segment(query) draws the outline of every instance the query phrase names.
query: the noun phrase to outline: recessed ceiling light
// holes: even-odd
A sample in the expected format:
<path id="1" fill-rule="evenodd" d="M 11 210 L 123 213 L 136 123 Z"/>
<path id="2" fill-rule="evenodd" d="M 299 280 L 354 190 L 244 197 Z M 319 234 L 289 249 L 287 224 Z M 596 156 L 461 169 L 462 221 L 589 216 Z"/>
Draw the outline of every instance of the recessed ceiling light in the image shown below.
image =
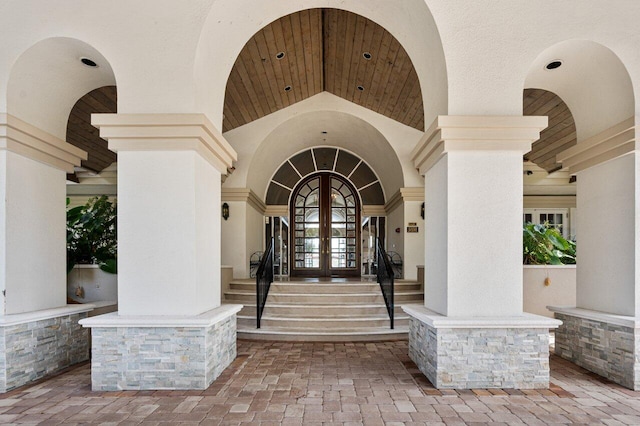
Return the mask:
<path id="1" fill-rule="evenodd" d="M 560 60 L 555 60 L 553 61 L 548 63 L 545 67 L 546 70 L 553 70 L 558 68 L 562 65 L 562 61 Z"/>
<path id="2" fill-rule="evenodd" d="M 285 52 L 281 51 L 276 54 L 276 59 L 280 60 L 284 58 L 285 56 Z"/>
<path id="3" fill-rule="evenodd" d="M 369 52 L 365 52 L 364 51 L 363 56 L 366 60 L 370 60 L 372 57 L 371 53 Z"/>
<path id="4" fill-rule="evenodd" d="M 285 86 L 284 90 L 287 92 L 291 91 L 292 89 L 293 88 L 289 85 Z"/>
<path id="5" fill-rule="evenodd" d="M 88 67 L 94 68 L 98 67 L 97 63 L 93 60 L 89 58 L 85 57 L 81 57 L 80 60 L 82 63 L 83 64 Z"/>
<path id="6" fill-rule="evenodd" d="M 364 91 L 364 87 L 362 85 L 358 85 L 357 88 L 359 91 Z"/>

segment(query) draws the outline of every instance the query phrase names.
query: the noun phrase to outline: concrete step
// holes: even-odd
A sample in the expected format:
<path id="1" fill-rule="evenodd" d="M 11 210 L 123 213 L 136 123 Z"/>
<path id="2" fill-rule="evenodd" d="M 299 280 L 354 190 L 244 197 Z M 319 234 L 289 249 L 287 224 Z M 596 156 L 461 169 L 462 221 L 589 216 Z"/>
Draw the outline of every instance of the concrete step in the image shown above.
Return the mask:
<path id="1" fill-rule="evenodd" d="M 273 282 L 269 291 L 281 291 L 285 293 L 359 293 L 371 291 L 379 291 L 379 284 L 375 282 L 328 283 L 322 282 L 315 283 L 313 282 Z M 235 280 L 230 283 L 230 290 L 235 291 L 243 291 L 255 293 L 256 281 L 248 280 Z M 395 283 L 395 292 L 414 291 L 421 291 L 422 286 L 419 283 L 410 281 L 401 281 Z"/>
<path id="2" fill-rule="evenodd" d="M 340 318 L 314 317 L 294 318 L 296 317 L 275 317 L 263 315 L 261 319 L 261 327 L 274 327 L 282 329 L 311 329 L 334 330 L 338 331 L 347 330 L 358 328 L 369 330 L 377 328 L 388 328 L 390 325 L 390 320 L 388 316 L 356 316 Z M 247 329 L 256 328 L 256 320 L 255 316 L 250 317 L 238 316 L 238 328 L 243 330 Z M 394 326 L 408 328 L 409 324 L 409 317 L 405 315 L 398 317 L 394 317 Z"/>
<path id="3" fill-rule="evenodd" d="M 263 314 L 268 316 L 289 318 L 308 317 L 342 317 L 365 316 L 387 315 L 386 305 L 382 304 L 372 304 L 368 305 L 364 304 L 352 305 L 302 305 L 280 304 L 268 304 L 265 308 Z M 237 314 L 240 316 L 251 317 L 255 318 L 256 314 L 255 302 L 252 304 L 244 304 L 242 310 Z M 396 305 L 394 311 L 396 316 L 405 314 L 400 306 Z"/>
<path id="4" fill-rule="evenodd" d="M 283 329 L 275 327 L 261 327 L 263 328 L 250 330 L 238 329 L 238 338 L 249 340 L 299 341 L 333 342 L 340 341 L 373 341 L 406 340 L 408 337 L 408 328 L 398 328 L 392 329 L 388 328 L 354 328 L 347 330 L 335 330 L 304 328 L 289 328 Z"/>

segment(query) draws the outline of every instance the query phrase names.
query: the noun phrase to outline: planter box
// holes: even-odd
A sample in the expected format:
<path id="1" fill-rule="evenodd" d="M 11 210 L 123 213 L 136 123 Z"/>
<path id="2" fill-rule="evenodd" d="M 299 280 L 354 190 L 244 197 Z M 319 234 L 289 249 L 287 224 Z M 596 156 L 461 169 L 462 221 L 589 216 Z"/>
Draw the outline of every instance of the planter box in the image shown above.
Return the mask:
<path id="1" fill-rule="evenodd" d="M 553 313 L 546 308 L 548 305 L 557 306 L 576 306 L 576 265 L 523 265 L 523 311 L 530 313 L 553 318 Z M 549 277 L 549 285 L 545 286 L 545 279 Z"/>
<path id="2" fill-rule="evenodd" d="M 67 275 L 67 296 L 75 301 L 82 303 L 86 303 L 100 301 L 117 301 L 117 274 L 111 274 L 100 270 L 98 265 L 76 265 L 72 271 Z M 75 290 L 81 286 L 84 290 L 84 298 L 77 296 Z"/>

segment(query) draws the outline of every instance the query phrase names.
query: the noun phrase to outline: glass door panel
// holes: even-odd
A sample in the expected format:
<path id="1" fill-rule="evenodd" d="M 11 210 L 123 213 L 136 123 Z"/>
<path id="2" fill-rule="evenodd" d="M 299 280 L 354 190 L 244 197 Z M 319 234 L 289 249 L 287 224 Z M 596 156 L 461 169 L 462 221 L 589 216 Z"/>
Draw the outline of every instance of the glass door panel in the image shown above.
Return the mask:
<path id="1" fill-rule="evenodd" d="M 293 265 L 291 275 L 342 276 L 360 276 L 360 268 L 359 225 L 359 207 L 357 195 L 352 187 L 343 178 L 324 172 L 305 181 L 295 191 L 291 206 L 294 223 L 292 234 L 295 242 Z"/>

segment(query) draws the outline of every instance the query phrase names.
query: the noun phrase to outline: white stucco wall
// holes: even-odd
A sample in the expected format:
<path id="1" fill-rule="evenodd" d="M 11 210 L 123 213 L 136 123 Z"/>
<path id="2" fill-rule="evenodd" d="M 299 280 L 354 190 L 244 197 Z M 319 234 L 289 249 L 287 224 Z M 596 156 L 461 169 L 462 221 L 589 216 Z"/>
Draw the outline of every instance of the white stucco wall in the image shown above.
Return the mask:
<path id="1" fill-rule="evenodd" d="M 65 175 L 62 171 L 16 154 L 12 152 L 0 151 L 0 201 L 2 205 L 0 216 L 4 233 L 0 232 L 1 244 L 3 253 L 0 270 L 2 274 L 0 288 L 7 291 L 3 308 L 4 314 L 13 314 L 58 307 L 66 305 L 66 249 L 64 244 L 66 240 L 65 215 Z"/>
<path id="2" fill-rule="evenodd" d="M 248 203 L 244 201 L 223 201 L 229 203 L 230 214 L 229 219 L 221 221 L 223 250 L 221 252 L 222 264 L 233 266 L 233 274 L 234 278 L 249 278 L 250 274 L 249 265 L 250 255 L 255 252 L 264 250 L 264 216 Z"/>
<path id="3" fill-rule="evenodd" d="M 404 259 L 405 248 L 404 237 L 404 206 L 400 203 L 397 208 L 387 214 L 386 221 L 386 228 L 387 226 L 386 235 L 387 239 L 386 244 L 386 248 L 387 252 L 394 251 L 400 254 L 400 256 Z M 396 228 L 400 228 L 400 232 L 396 232 Z"/>
<path id="4" fill-rule="evenodd" d="M 411 280 L 417 279 L 417 266 L 424 264 L 425 249 L 424 228 L 425 223 L 420 214 L 422 201 L 405 201 L 404 210 L 404 224 L 403 228 L 404 238 L 404 254 L 403 258 L 404 264 L 404 278 Z M 407 233 L 407 226 L 414 221 L 418 227 L 418 233 Z"/>
<path id="5" fill-rule="evenodd" d="M 640 182 L 638 178 L 638 163 L 637 154 L 632 153 L 616 159 L 590 168 L 578 173 L 577 202 L 577 226 L 579 230 L 577 261 L 577 307 L 618 314 L 635 316 L 640 314 L 639 294 L 636 289 L 639 254 L 637 249 L 639 200 L 636 195 Z"/>
<path id="6" fill-rule="evenodd" d="M 548 306 L 570 306 L 572 307 L 576 305 L 576 265 L 523 265 L 523 308 L 524 312 L 545 316 L 553 318 L 553 313 L 545 308 Z M 545 285 L 545 280 L 549 278 L 549 286 Z"/>

